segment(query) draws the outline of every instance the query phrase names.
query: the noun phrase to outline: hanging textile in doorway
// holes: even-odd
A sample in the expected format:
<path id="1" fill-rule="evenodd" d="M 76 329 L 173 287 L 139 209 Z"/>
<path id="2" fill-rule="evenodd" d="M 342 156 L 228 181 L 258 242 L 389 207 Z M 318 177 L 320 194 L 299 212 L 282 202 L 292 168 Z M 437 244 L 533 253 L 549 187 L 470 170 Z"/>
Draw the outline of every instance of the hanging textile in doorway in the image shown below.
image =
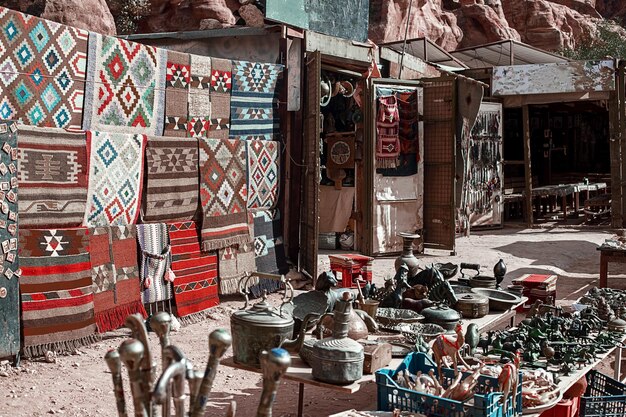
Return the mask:
<path id="1" fill-rule="evenodd" d="M 147 314 L 141 301 L 141 297 L 137 255 L 136 230 L 134 225 L 127 226 L 89 228 L 89 235 L 91 270 L 93 285 L 95 319 L 100 334 L 123 326 L 128 315 L 138 313 L 145 318 Z"/>
<path id="2" fill-rule="evenodd" d="M 232 83 L 232 61 L 218 58 L 212 58 L 212 64 L 210 85 L 211 117 L 209 127 L 210 132 L 209 137 L 217 139 L 228 139 L 230 126 L 231 97 Z"/>
<path id="3" fill-rule="evenodd" d="M 143 304 L 149 304 L 161 301 L 171 300 L 172 296 L 172 283 L 175 279 L 175 275 L 171 269 L 171 248 L 166 224 L 162 223 L 156 223 L 152 224 L 141 224 L 137 225 L 137 239 L 139 243 L 140 250 L 139 255 L 139 267 L 141 282 L 142 298 Z"/>
<path id="4" fill-rule="evenodd" d="M 218 261 L 216 252 L 201 253 L 199 233 L 196 223 L 192 221 L 181 222 L 168 224 L 169 238 L 171 243 L 172 261 L 172 269 L 176 276 L 174 284 L 174 293 L 177 315 L 182 318 L 184 322 L 190 323 L 205 318 L 203 312 L 211 307 L 219 304 L 218 289 Z"/>
<path id="5" fill-rule="evenodd" d="M 144 222 L 188 220 L 193 219 L 198 207 L 199 184 L 198 179 L 198 139 L 191 138 L 149 137 L 146 149 L 146 182 L 145 197 L 146 203 L 142 218 Z"/>
<path id="6" fill-rule="evenodd" d="M 81 226 L 84 217 L 87 199 L 88 168 L 86 138 L 86 132 L 72 132 L 61 129 L 24 126 L 20 129 L 20 134 L 17 163 L 18 167 L 20 225 L 24 227 L 47 227 L 60 228 Z"/>
<path id="7" fill-rule="evenodd" d="M 163 135 L 173 137 L 183 137 L 187 136 L 188 95 L 190 80 L 190 54 L 167 50 L 167 61 L 165 87 L 165 107 L 164 130 Z"/>
<path id="8" fill-rule="evenodd" d="M 88 31 L 31 16 L 2 7 L 0 7 L 0 19 L 2 26 L 0 33 L 0 107 L 0 119 L 20 120 L 25 124 L 37 126 L 80 128 L 82 118 L 86 71 Z"/>
<path id="9" fill-rule="evenodd" d="M 22 272 L 20 279 L 20 288 L 22 304 L 22 320 L 24 339 L 24 352 L 26 356 L 33 357 L 45 355 L 47 351 L 60 352 L 69 352 L 98 340 L 94 314 L 94 300 L 89 256 L 88 231 L 85 227 L 59 230 L 25 229 L 19 230 L 20 261 Z"/>
<path id="10" fill-rule="evenodd" d="M 112 225 L 116 226 L 134 224 L 138 218 L 142 190 L 144 153 L 147 139 L 146 135 L 139 135 L 115 133 L 94 132 L 88 131 L 87 136 L 87 144 L 90 156 L 89 163 L 90 167 L 88 193 L 88 204 L 84 219 L 83 225 L 91 227 Z"/>
<path id="11" fill-rule="evenodd" d="M 274 140 L 279 132 L 279 118 L 277 112 L 278 107 L 279 91 L 278 85 L 284 69 L 284 65 L 241 61 L 233 61 L 233 81 L 231 99 L 231 123 L 230 134 L 231 138 L 250 140 L 254 139 L 265 140 Z"/>
<path id="12" fill-rule="evenodd" d="M 187 137 L 208 137 L 211 112 L 211 106 L 209 89 L 211 76 L 211 58 L 192 54 L 190 57 L 190 79 L 188 101 L 188 112 Z"/>
<path id="13" fill-rule="evenodd" d="M 279 166 L 280 150 L 280 143 L 275 141 L 252 140 L 247 142 L 247 158 L 248 162 L 247 166 L 248 178 L 248 209 L 269 209 L 274 207 L 278 201 L 280 183 L 279 178 L 280 170 Z"/>
<path id="14" fill-rule="evenodd" d="M 233 140 L 224 140 L 199 138 L 200 159 L 200 195 L 203 214 L 202 231 L 202 251 L 208 251 L 225 248 L 231 245 L 249 243 L 252 239 L 247 220 L 246 147 L 245 141 Z"/>
<path id="15" fill-rule="evenodd" d="M 399 112 L 397 99 L 395 95 L 378 97 L 377 135 L 376 148 L 376 168 L 396 168 L 398 163 L 398 158 L 400 154 L 399 125 Z"/>
<path id="16" fill-rule="evenodd" d="M 418 162 L 420 161 L 419 140 L 418 96 L 416 91 L 411 92 L 397 92 L 397 96 L 399 121 L 399 132 L 400 152 L 396 168 L 378 169 L 376 172 L 386 177 L 407 176 L 411 176 L 417 174 L 418 170 Z"/>
<path id="17" fill-rule="evenodd" d="M 83 124 L 83 130 L 100 130 L 110 132 L 131 133 L 153 135 L 162 135 L 164 125 L 165 89 L 167 58 L 166 50 L 121 39 L 114 37 L 91 33 L 89 37 L 89 50 Z"/>
<path id="18" fill-rule="evenodd" d="M 254 246 L 250 243 L 245 244 L 235 245 L 219 250 L 219 278 L 220 288 L 219 293 L 223 295 L 234 294 L 238 293 L 238 287 L 240 279 L 247 273 L 256 271 Z M 248 285 L 251 286 L 258 284 L 258 278 L 253 278 L 248 281 Z"/>
<path id="19" fill-rule="evenodd" d="M 279 209 L 273 210 L 259 210 L 253 213 L 254 223 L 254 244 L 256 269 L 260 272 L 275 274 L 286 274 L 288 271 L 288 267 L 283 243 L 282 230 L 282 224 Z"/>

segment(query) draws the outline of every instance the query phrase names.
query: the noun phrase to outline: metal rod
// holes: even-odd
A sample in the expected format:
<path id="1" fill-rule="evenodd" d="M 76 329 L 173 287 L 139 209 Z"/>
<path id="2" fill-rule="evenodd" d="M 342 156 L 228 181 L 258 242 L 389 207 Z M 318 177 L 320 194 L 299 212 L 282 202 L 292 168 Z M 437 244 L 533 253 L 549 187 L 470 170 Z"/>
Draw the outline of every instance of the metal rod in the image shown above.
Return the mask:
<path id="1" fill-rule="evenodd" d="M 408 32 L 408 31 L 410 19 L 412 8 L 413 0 L 410 0 L 407 15 L 407 20 L 405 28 L 405 32 L 403 42 L 401 59 L 400 64 L 400 66 L 398 78 L 401 79 L 403 64 L 405 54 Z M 426 61 L 426 56 L 424 58 Z M 423 41 L 426 42 L 426 40 Z"/>
<path id="2" fill-rule="evenodd" d="M 190 417 L 203 417 L 208 400 L 208 396 L 211 390 L 217 371 L 217 367 L 219 363 L 219 359 L 223 356 L 232 343 L 232 338 L 225 329 L 218 329 L 209 334 L 209 357 L 203 378 L 201 382 L 195 403 L 191 405 Z"/>
<path id="3" fill-rule="evenodd" d="M 127 417 L 126 405 L 125 401 L 123 384 L 121 372 L 121 362 L 119 353 L 116 349 L 111 349 L 106 354 L 104 358 L 110 371 L 111 371 L 116 401 L 116 405 L 118 417 Z"/>
<path id="4" fill-rule="evenodd" d="M 172 319 L 169 313 L 165 312 L 160 312 L 151 317 L 150 322 L 150 326 L 155 333 L 159 338 L 161 349 L 162 373 L 168 367 L 169 361 L 166 354 L 166 347 L 170 345 L 170 341 L 169 337 L 170 333 Z M 170 391 L 169 387 L 166 391 L 166 399 L 162 406 L 162 417 L 170 417 Z"/>
<path id="5" fill-rule="evenodd" d="M 131 330 L 133 338 L 140 342 L 143 345 L 142 358 L 140 366 L 141 382 L 142 386 L 141 391 L 144 396 L 144 401 L 146 408 L 150 409 L 152 387 L 155 379 L 155 366 L 153 362 L 149 344 L 147 331 L 143 317 L 139 314 L 128 315 L 125 322 L 126 326 Z M 158 411 L 153 409 L 151 414 L 155 417 L 159 415 Z"/>

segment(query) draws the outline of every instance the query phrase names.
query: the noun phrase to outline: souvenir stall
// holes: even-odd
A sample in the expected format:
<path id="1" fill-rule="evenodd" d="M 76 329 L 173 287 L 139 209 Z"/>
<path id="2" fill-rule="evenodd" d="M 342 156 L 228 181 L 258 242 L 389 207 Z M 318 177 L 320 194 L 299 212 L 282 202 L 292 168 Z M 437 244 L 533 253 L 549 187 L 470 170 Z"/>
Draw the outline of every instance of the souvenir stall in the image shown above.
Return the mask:
<path id="1" fill-rule="evenodd" d="M 1 296 L 4 319 L 11 330 L 2 347 L 1 355 L 13 355 L 19 350 L 29 358 L 56 352 L 67 352 L 99 339 L 99 334 L 123 326 L 127 316 L 136 313 L 144 317 L 168 310 L 186 323 L 205 318 L 207 309 L 220 303 L 218 294 L 235 292 L 240 276 L 258 269 L 270 273 L 287 272 L 279 214 L 281 152 L 279 115 L 285 65 L 210 57 L 167 50 L 77 29 L 0 7 L 0 15 L 12 31 L 2 33 L 8 46 L 0 55 L 9 73 L 0 89 L 0 117 L 18 121 L 19 129 L 12 123 L 3 123 L 7 159 L 0 167 L 7 180 L 2 213 L 7 214 L 5 260 Z M 17 296 L 22 297 L 19 325 L 14 309 Z M 268 289 L 268 284 L 261 281 L 252 289 Z M 19 184 L 19 205 L 14 189 Z"/>

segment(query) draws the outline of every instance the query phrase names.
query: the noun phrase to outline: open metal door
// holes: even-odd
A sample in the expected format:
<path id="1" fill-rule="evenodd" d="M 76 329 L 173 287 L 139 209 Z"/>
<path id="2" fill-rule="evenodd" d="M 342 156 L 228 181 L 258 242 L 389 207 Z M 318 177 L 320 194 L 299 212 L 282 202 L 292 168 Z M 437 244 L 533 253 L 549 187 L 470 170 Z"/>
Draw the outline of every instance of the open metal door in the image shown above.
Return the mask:
<path id="1" fill-rule="evenodd" d="M 455 251 L 455 235 L 456 207 L 455 200 L 456 148 L 456 79 L 452 76 L 420 80 L 423 88 L 424 150 L 423 154 L 424 174 L 424 247 L 429 248 Z"/>
<path id="2" fill-rule="evenodd" d="M 305 168 L 303 174 L 303 197 L 300 240 L 300 271 L 314 280 L 317 278 L 318 235 L 319 227 L 319 198 L 320 164 L 319 158 L 320 152 L 320 101 L 321 55 L 319 50 L 311 53 L 307 53 L 305 91 L 305 99 L 304 142 L 303 147 Z"/>
<path id="3" fill-rule="evenodd" d="M 415 162 L 415 172 L 407 173 L 391 170 L 378 171 L 376 164 L 377 120 L 377 100 L 379 96 L 392 95 L 413 94 L 416 118 L 415 140 L 417 144 L 417 155 L 421 154 L 424 148 L 423 137 L 423 124 L 420 120 L 423 111 L 421 81 L 410 81 L 380 78 L 369 80 L 365 116 L 367 126 L 365 148 L 365 216 L 364 228 L 367 235 L 367 243 L 365 247 L 368 255 L 387 255 L 402 252 L 403 239 L 399 236 L 399 232 L 415 232 L 423 229 L 423 206 L 424 170 L 421 162 Z"/>

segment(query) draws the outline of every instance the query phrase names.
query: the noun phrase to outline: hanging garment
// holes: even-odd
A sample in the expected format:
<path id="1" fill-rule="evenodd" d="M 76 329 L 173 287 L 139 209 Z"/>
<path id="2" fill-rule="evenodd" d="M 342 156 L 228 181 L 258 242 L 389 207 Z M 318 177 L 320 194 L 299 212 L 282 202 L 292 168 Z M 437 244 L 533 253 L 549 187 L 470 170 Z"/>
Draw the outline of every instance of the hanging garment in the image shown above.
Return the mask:
<path id="1" fill-rule="evenodd" d="M 140 248 L 140 257 L 139 262 L 142 291 L 142 300 L 144 304 L 153 303 L 168 300 L 172 298 L 171 282 L 174 281 L 175 276 L 171 268 L 171 249 L 168 236 L 167 225 L 163 223 L 155 224 L 143 224 L 137 225 L 137 236 Z"/>
<path id="2" fill-rule="evenodd" d="M 394 168 L 397 166 L 400 153 L 399 126 L 399 113 L 398 109 L 397 98 L 393 96 L 383 96 L 378 99 L 377 134 L 376 151 L 376 164 L 377 168 Z"/>

